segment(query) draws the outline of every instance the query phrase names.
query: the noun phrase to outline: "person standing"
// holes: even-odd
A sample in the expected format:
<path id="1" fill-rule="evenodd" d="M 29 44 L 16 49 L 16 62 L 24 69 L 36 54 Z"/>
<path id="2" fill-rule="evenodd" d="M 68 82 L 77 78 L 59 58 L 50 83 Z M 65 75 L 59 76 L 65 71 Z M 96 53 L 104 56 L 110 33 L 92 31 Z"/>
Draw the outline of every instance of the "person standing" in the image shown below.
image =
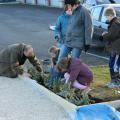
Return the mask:
<path id="1" fill-rule="evenodd" d="M 109 88 L 120 87 L 120 77 L 119 73 L 120 67 L 120 18 L 116 17 L 116 12 L 114 8 L 110 7 L 108 7 L 107 9 L 106 7 L 105 15 L 108 21 L 109 21 L 108 32 L 104 32 L 102 35 L 101 41 L 102 40 L 106 41 L 107 45 L 106 43 L 106 47 L 108 51 L 110 54 L 109 67 L 110 71 L 111 81 L 108 85 Z"/>
<path id="2" fill-rule="evenodd" d="M 68 56 L 69 53 L 72 53 L 72 57 L 79 58 L 83 49 L 85 49 L 85 51 L 86 53 L 89 48 L 91 44 L 92 40 L 93 30 L 92 19 L 89 11 L 79 3 L 79 0 L 65 0 L 65 5 L 67 5 L 71 8 L 73 12 L 69 23 L 66 35 L 65 43 L 61 48 L 60 54 L 58 60 L 58 62 L 63 58 Z"/>
<path id="3" fill-rule="evenodd" d="M 72 14 L 71 6 L 70 8 L 67 4 L 66 6 L 65 4 L 64 11 L 58 18 L 55 29 L 55 39 L 58 45 L 57 45 L 60 49 L 63 44 L 64 44 L 67 30 L 69 24 L 70 18 Z"/>

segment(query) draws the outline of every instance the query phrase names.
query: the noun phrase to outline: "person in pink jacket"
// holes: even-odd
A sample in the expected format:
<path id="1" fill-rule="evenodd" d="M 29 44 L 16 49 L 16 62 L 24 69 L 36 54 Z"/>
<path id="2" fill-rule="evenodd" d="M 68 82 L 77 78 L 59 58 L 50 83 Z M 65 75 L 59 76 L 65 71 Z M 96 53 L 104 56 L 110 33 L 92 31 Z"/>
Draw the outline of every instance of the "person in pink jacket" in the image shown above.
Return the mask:
<path id="1" fill-rule="evenodd" d="M 61 59 L 61 60 L 57 65 L 58 70 L 61 72 L 66 72 L 64 76 L 67 84 L 69 81 L 73 87 L 81 90 L 84 90 L 89 88 L 91 83 L 92 83 L 93 79 L 93 74 L 89 67 L 85 64 L 79 59 L 78 58 L 74 58 L 68 57 L 69 58 L 65 58 Z"/>

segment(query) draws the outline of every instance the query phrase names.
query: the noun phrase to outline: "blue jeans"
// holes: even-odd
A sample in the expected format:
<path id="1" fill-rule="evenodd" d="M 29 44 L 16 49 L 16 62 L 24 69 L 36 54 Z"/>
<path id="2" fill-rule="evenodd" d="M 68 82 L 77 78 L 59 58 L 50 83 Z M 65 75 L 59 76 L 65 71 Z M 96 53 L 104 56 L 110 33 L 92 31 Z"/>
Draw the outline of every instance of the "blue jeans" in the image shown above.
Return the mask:
<path id="1" fill-rule="evenodd" d="M 58 45 L 58 48 L 61 48 L 63 44 L 62 43 L 58 43 L 57 47 Z"/>
<path id="2" fill-rule="evenodd" d="M 114 72 L 119 72 L 120 66 L 120 55 L 118 55 L 118 58 L 116 54 L 111 54 L 110 57 L 109 64 L 109 68 Z"/>
<path id="3" fill-rule="evenodd" d="M 53 84 L 54 81 L 58 81 L 59 79 L 64 78 L 64 73 L 62 73 L 58 72 L 58 71 L 55 66 L 53 67 L 51 67 L 50 70 L 50 76 L 51 74 L 49 82 L 52 86 Z"/>
<path id="4" fill-rule="evenodd" d="M 60 50 L 59 59 L 58 57 L 58 62 L 63 58 L 69 56 L 67 55 L 71 53 L 73 58 L 79 58 L 82 52 L 82 49 L 78 48 L 72 48 L 65 45 L 62 45 L 61 49 Z"/>
<path id="5" fill-rule="evenodd" d="M 111 53 L 109 62 L 110 74 L 111 78 L 111 82 L 116 83 L 118 83 L 118 81 L 120 85 L 120 81 L 119 82 L 120 77 L 119 73 L 120 65 L 120 55 L 117 55 L 114 53 L 115 54 Z"/>

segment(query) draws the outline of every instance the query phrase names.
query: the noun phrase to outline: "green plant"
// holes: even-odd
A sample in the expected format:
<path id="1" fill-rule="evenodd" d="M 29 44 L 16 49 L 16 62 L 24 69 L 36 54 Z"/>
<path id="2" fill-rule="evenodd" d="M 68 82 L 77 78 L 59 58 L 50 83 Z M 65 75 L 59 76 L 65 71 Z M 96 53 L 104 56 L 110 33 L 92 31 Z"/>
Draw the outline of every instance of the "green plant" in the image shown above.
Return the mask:
<path id="1" fill-rule="evenodd" d="M 60 92 L 61 82 L 61 80 L 59 79 L 55 79 L 53 82 L 53 91 L 56 93 Z"/>
<path id="2" fill-rule="evenodd" d="M 29 67 L 28 73 L 30 73 L 32 77 L 31 78 L 37 81 L 39 84 L 44 85 L 44 79 L 45 81 L 44 75 L 40 73 L 35 69 L 32 67 L 30 69 Z"/>
<path id="3" fill-rule="evenodd" d="M 58 95 L 64 98 L 70 102 L 75 103 L 73 104 L 80 105 L 89 104 L 90 102 L 88 95 L 87 95 L 83 93 L 79 90 L 78 90 L 71 88 L 71 87 L 70 83 L 66 84 L 65 84 L 64 80 L 59 79 L 61 78 L 56 78 L 52 79 L 52 77 L 48 74 L 41 74 L 38 72 L 32 67 L 27 71 L 32 75 L 32 79 L 36 80 L 38 83 L 46 87 Z"/>

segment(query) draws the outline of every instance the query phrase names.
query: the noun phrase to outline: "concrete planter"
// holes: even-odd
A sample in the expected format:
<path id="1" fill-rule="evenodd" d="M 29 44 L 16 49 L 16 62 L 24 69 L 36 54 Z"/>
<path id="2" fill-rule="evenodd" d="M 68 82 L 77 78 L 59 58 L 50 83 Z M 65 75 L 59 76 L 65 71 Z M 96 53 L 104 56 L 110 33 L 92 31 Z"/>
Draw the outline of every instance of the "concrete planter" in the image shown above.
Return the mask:
<path id="1" fill-rule="evenodd" d="M 63 98 L 57 95 L 43 86 L 42 86 L 38 84 L 38 88 L 42 90 L 43 92 L 44 90 L 44 94 L 45 94 L 53 101 L 58 103 L 69 112 L 70 111 L 74 111 L 76 109 L 81 107 L 82 106 L 77 106 L 72 103 L 69 102 Z M 112 106 L 117 109 L 119 109 L 120 107 L 120 100 L 116 100 L 114 101 L 106 102 L 102 102 L 104 103 Z M 97 103 L 100 104 L 102 103 Z"/>
<path id="2" fill-rule="evenodd" d="M 72 120 L 74 120 L 76 117 L 76 112 L 80 107 L 84 107 L 82 106 L 77 106 L 71 103 L 57 95 L 49 90 L 45 88 L 45 87 L 38 84 L 37 86 L 40 91 L 43 91 L 43 94 L 47 96 L 48 96 L 48 98 L 57 104 L 59 104 L 61 107 L 62 105 L 62 107 L 70 117 Z M 116 101 L 107 102 L 103 103 L 98 103 L 101 104 L 106 104 L 110 105 L 115 108 L 120 110 L 120 100 L 116 100 Z"/>

